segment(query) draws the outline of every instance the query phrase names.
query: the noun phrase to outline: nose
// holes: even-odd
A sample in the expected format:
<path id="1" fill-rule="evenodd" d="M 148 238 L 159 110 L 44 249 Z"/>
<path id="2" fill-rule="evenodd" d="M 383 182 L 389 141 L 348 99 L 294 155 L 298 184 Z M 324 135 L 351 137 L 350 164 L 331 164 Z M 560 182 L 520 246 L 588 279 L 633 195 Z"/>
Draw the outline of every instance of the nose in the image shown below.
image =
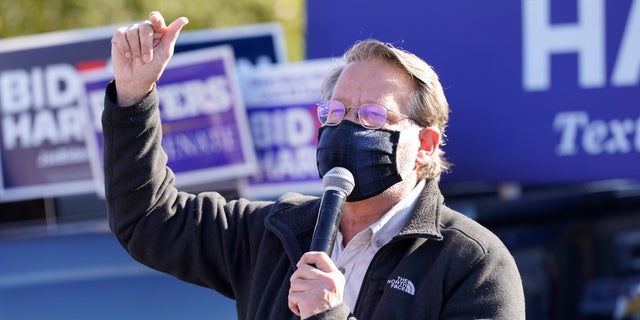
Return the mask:
<path id="1" fill-rule="evenodd" d="M 358 108 L 353 106 L 350 106 L 346 107 L 346 113 L 343 120 L 348 120 L 355 123 L 359 123 L 358 114 L 357 116 L 358 110 Z"/>

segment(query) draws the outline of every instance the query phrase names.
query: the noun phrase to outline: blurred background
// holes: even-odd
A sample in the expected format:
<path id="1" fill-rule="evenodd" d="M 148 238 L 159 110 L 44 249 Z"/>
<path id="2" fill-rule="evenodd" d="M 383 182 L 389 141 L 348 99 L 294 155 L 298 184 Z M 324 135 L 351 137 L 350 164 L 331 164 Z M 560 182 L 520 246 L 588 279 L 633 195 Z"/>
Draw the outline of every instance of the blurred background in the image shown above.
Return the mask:
<path id="1" fill-rule="evenodd" d="M 19 3 L 3 0 L 0 3 L 0 38 L 6 38 L 55 31 L 110 25 L 115 24 L 125 26 L 132 22 L 145 20 L 150 12 L 156 10 L 162 12 L 166 19 L 170 21 L 181 16 L 189 17 L 189 29 L 199 29 L 234 26 L 266 22 L 277 22 L 282 25 L 286 39 L 290 60 L 303 60 L 304 47 L 305 1 L 296 0 L 256 1 L 250 0 L 230 1 L 218 1 L 190 0 L 178 2 L 172 1 L 144 1 L 140 0 L 128 1 L 123 0 L 109 1 L 98 0 L 94 1 L 63 1 L 53 0 L 44 5 L 42 1 L 26 1 Z"/>
<path id="2" fill-rule="evenodd" d="M 116 27 L 147 18 L 148 11 L 160 10 L 168 21 L 184 15 L 191 21 L 180 38 L 176 56 L 200 50 L 218 59 L 219 51 L 205 51 L 225 44 L 233 50 L 235 66 L 226 73 L 237 82 L 242 99 L 237 98 L 234 121 L 251 146 L 237 163 L 212 163 L 207 171 L 176 161 L 175 167 L 186 191 L 218 190 L 227 198 L 273 199 L 284 190 L 318 194 L 322 191 L 315 170 L 315 101 L 319 100 L 319 82 L 326 69 L 355 41 L 372 37 L 412 51 L 430 63 L 439 74 L 452 110 L 444 149 L 454 168 L 442 178 L 441 186 L 448 205 L 472 217 L 495 232 L 511 250 L 519 267 L 525 288 L 528 319 L 639 319 L 640 315 L 640 107 L 640 0 L 503 0 L 485 4 L 470 0 L 433 1 L 399 0 L 391 4 L 357 0 L 193 1 L 0 1 L 0 100 L 2 123 L 0 214 L 0 319 L 111 319 L 115 318 L 202 319 L 235 319 L 234 301 L 206 289 L 186 284 L 136 263 L 122 249 L 108 230 L 105 204 L 100 191 L 99 127 L 80 137 L 65 131 L 64 110 L 85 110 L 90 121 L 98 114 L 90 99 L 94 84 L 99 102 L 103 83 L 86 77 L 87 71 L 105 71 L 100 81 L 108 80 L 109 39 Z M 82 97 L 67 97 L 77 79 L 83 79 Z M 166 145 L 176 157 L 189 151 Z"/>

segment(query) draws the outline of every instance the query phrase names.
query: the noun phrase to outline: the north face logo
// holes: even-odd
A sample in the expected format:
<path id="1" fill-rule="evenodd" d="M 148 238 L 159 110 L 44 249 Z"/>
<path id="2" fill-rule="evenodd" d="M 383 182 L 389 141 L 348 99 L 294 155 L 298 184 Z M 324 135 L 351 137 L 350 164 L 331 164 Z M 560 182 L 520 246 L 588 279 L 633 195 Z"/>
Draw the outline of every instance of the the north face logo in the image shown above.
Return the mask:
<path id="1" fill-rule="evenodd" d="M 389 279 L 387 282 L 390 288 L 395 289 L 402 291 L 411 295 L 415 295 L 415 287 L 413 283 L 408 279 L 398 276 L 397 279 Z"/>

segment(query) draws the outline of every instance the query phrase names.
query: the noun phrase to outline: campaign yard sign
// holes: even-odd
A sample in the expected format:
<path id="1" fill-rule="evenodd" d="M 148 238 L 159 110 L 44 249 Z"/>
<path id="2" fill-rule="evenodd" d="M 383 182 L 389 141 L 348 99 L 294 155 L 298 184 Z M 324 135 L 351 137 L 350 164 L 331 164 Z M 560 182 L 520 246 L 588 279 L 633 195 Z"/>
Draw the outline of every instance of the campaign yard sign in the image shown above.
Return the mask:
<path id="1" fill-rule="evenodd" d="M 240 75 L 242 90 L 247 108 L 247 112 L 255 149 L 259 164 L 256 173 L 243 180 L 238 191 L 244 197 L 252 199 L 268 199 L 277 197 L 287 192 L 296 192 L 319 195 L 322 191 L 322 182 L 319 178 L 316 161 L 317 132 L 320 125 L 317 117 L 316 104 L 322 99 L 321 90 L 321 82 L 335 62 L 331 59 L 315 59 L 301 62 L 275 65 L 244 70 Z"/>
<path id="2" fill-rule="evenodd" d="M 95 185 L 86 145 L 81 109 L 85 108 L 87 99 L 81 72 L 108 67 L 112 34 L 118 26 L 101 27 L 50 33 L 0 40 L 0 166 L 0 201 L 12 201 L 32 198 L 60 196 L 93 192 Z M 278 24 L 268 23 L 228 28 L 183 31 L 176 45 L 176 53 L 223 45 L 231 45 L 237 63 L 243 68 L 256 64 L 280 63 L 286 61 L 283 32 Z"/>
<path id="3" fill-rule="evenodd" d="M 162 146 L 168 157 L 168 166 L 176 173 L 176 186 L 185 186 L 245 176 L 253 172 L 256 166 L 255 155 L 247 123 L 245 108 L 240 91 L 232 48 L 227 45 L 175 54 L 156 86 L 160 102 L 159 108 L 163 133 Z M 104 185 L 102 157 L 103 153 L 101 117 L 103 106 L 105 85 L 113 78 L 111 68 L 96 73 L 90 72 L 84 75 L 88 99 L 86 111 L 90 121 L 90 136 L 87 140 L 93 170 L 99 193 L 104 194 L 100 188 Z"/>
<path id="4" fill-rule="evenodd" d="M 364 38 L 372 37 L 412 51 L 434 66 L 442 81 L 452 110 L 445 149 L 447 157 L 454 163 L 451 173 L 443 175 L 443 182 L 515 182 L 534 185 L 573 183 L 612 179 L 640 179 L 640 18 L 640 0 L 519 0 L 479 1 L 463 0 L 439 1 L 398 0 L 391 4 L 356 1 L 308 1 L 307 58 L 321 58 L 341 55 L 347 47 Z"/>
<path id="5" fill-rule="evenodd" d="M 103 28 L 90 31 L 73 31 L 44 35 L 23 37 L 0 41 L 0 97 L 1 137 L 0 156 L 2 168 L 0 195 L 3 201 L 26 198 L 61 195 L 86 192 L 94 188 L 84 141 L 82 118 L 78 110 L 84 98 L 84 86 L 77 72 L 97 62 L 102 65 L 110 49 L 109 35 L 114 29 Z"/>

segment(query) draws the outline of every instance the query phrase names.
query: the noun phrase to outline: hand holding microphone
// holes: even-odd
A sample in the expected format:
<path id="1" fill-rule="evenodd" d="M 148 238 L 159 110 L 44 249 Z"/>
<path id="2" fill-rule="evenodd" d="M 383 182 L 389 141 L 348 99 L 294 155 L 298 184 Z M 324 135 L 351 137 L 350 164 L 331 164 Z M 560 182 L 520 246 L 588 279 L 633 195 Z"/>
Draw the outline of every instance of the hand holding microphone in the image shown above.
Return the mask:
<path id="1" fill-rule="evenodd" d="M 340 167 L 335 167 L 328 171 L 323 178 L 323 189 L 324 189 L 316 224 L 310 248 L 310 251 L 321 251 L 326 253 L 330 256 L 332 252 L 340 220 L 347 196 L 351 193 L 355 185 L 353 175 L 347 169 Z"/>
<path id="2" fill-rule="evenodd" d="M 297 265 L 297 270 L 292 274 L 288 301 L 290 310 L 303 319 L 337 305 L 343 301 L 343 293 L 345 281 L 344 276 L 331 261 L 330 257 L 336 237 L 340 220 L 347 196 L 351 193 L 354 187 L 354 177 L 347 169 L 337 166 L 326 173 L 323 178 L 323 186 L 324 190 L 310 247 L 310 252 L 304 254 Z M 319 251 L 327 254 L 324 255 L 312 251 Z"/>

